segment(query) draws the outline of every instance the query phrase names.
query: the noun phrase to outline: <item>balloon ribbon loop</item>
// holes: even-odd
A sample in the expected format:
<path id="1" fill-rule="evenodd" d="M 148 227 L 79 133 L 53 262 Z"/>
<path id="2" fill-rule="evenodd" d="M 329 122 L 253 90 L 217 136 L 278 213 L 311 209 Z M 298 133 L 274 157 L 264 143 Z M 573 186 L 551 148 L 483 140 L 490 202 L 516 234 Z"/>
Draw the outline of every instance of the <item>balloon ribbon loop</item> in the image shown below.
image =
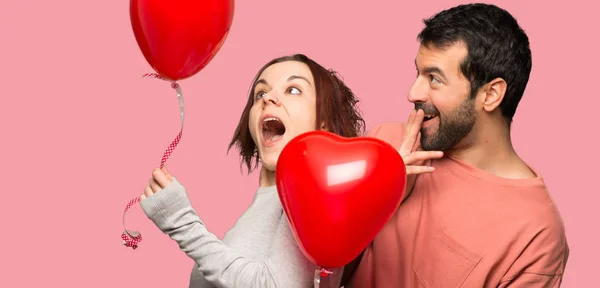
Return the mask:
<path id="1" fill-rule="evenodd" d="M 165 78 L 158 74 L 154 73 L 149 73 L 142 75 L 144 77 L 163 80 L 171 82 L 171 88 L 175 89 L 178 97 L 180 109 L 181 127 L 179 132 L 175 139 L 171 143 L 165 151 L 162 157 L 160 164 L 160 168 L 163 168 L 166 162 L 175 149 L 179 143 L 182 136 L 184 121 L 184 105 L 182 91 L 179 85 L 176 81 L 172 81 Z M 125 227 L 125 213 L 135 204 L 140 202 L 140 198 L 139 196 L 131 200 L 128 204 L 127 204 L 123 213 L 123 223 L 124 231 L 121 236 L 122 244 L 127 247 L 131 247 L 133 250 L 137 249 L 139 244 L 142 240 L 141 233 L 131 230 L 127 230 Z"/>

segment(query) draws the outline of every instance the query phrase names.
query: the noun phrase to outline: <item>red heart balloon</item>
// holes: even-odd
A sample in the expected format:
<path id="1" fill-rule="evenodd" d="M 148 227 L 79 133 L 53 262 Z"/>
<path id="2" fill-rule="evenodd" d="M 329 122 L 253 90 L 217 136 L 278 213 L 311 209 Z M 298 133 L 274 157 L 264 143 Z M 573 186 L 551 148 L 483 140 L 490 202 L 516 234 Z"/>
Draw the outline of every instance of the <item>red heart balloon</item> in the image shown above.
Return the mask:
<path id="1" fill-rule="evenodd" d="M 392 216 L 400 204 L 406 185 L 406 171 L 404 163 L 400 155 L 391 145 L 378 139 L 368 137 L 346 138 L 325 131 L 314 131 L 297 136 L 286 145 L 279 156 L 276 172 L 277 186 L 279 196 L 296 240 L 305 256 L 319 267 L 331 269 L 342 267 L 357 257 L 375 237 Z"/>
<path id="2" fill-rule="evenodd" d="M 221 48 L 229 32 L 233 17 L 234 5 L 234 0 L 130 0 L 130 18 L 136 40 L 145 58 L 156 72 L 169 79 L 175 81 L 189 77 L 197 73 L 207 65 Z"/>

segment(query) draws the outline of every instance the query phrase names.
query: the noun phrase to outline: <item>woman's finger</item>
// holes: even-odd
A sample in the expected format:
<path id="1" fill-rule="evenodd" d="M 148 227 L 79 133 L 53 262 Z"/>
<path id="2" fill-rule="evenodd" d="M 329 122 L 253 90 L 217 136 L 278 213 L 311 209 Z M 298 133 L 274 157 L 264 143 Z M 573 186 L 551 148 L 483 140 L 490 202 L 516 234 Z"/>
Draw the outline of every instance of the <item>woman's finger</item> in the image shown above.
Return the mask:
<path id="1" fill-rule="evenodd" d="M 154 170 L 152 174 L 155 181 L 159 185 L 161 189 L 163 189 L 168 186 L 168 185 L 170 182 L 164 172 L 164 169 L 158 169 L 158 168 Z"/>
<path id="2" fill-rule="evenodd" d="M 163 189 L 161 187 L 154 178 L 151 178 L 149 181 L 149 185 L 151 188 L 153 193 L 156 193 Z"/>
<path id="3" fill-rule="evenodd" d="M 416 151 L 414 152 L 409 154 L 403 157 L 404 164 L 408 166 L 409 165 L 415 164 L 415 163 L 427 160 L 440 158 L 444 156 L 443 152 L 439 151 Z"/>
<path id="4" fill-rule="evenodd" d="M 434 167 L 428 166 L 414 166 L 410 165 L 412 166 L 406 166 L 407 177 L 409 175 L 415 175 L 420 174 L 433 172 L 435 169 Z"/>
<path id="5" fill-rule="evenodd" d="M 163 167 L 163 172 L 165 173 L 166 177 L 170 183 L 171 182 L 172 182 L 174 177 L 173 176 L 167 169 L 166 167 L 167 166 Z"/>
<path id="6" fill-rule="evenodd" d="M 148 197 L 152 196 L 154 194 L 151 187 L 148 185 L 144 188 L 144 192 L 143 196 Z"/>

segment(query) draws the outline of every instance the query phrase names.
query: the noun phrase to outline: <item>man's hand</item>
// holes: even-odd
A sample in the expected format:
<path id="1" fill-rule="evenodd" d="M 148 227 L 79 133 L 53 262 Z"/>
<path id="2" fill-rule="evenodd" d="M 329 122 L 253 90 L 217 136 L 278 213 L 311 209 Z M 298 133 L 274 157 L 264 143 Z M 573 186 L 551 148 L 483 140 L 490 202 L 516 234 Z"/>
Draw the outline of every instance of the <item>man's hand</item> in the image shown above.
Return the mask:
<path id="1" fill-rule="evenodd" d="M 171 183 L 173 179 L 173 175 L 167 171 L 166 167 L 161 168 L 163 169 L 155 168 L 152 173 L 152 178 L 150 178 L 149 183 L 144 189 L 144 192 L 139 199 L 143 200 L 147 198 L 160 191 L 166 187 Z"/>
<path id="2" fill-rule="evenodd" d="M 419 109 L 418 111 L 411 111 L 405 130 L 405 134 L 400 149 L 398 150 L 406 166 L 407 176 L 407 187 L 405 195 L 409 194 L 412 190 L 418 174 L 433 172 L 434 167 L 428 166 L 422 166 L 426 160 L 439 158 L 443 157 L 443 152 L 439 151 L 423 151 L 419 144 L 420 134 L 420 130 L 424 117 L 424 111 Z"/>

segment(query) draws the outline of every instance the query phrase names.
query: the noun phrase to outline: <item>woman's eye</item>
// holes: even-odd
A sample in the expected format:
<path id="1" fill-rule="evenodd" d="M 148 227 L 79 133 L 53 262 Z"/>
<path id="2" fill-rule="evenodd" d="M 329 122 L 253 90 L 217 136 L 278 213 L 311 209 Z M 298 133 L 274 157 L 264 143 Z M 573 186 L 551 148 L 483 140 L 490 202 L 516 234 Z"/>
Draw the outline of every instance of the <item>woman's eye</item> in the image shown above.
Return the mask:
<path id="1" fill-rule="evenodd" d="M 257 93 L 256 94 L 255 98 L 257 99 L 261 99 L 264 95 L 265 93 L 264 91 L 260 91 Z"/>
<path id="2" fill-rule="evenodd" d="M 301 93 L 302 92 L 298 89 L 294 87 L 290 87 L 287 92 L 291 94 L 297 95 Z"/>

